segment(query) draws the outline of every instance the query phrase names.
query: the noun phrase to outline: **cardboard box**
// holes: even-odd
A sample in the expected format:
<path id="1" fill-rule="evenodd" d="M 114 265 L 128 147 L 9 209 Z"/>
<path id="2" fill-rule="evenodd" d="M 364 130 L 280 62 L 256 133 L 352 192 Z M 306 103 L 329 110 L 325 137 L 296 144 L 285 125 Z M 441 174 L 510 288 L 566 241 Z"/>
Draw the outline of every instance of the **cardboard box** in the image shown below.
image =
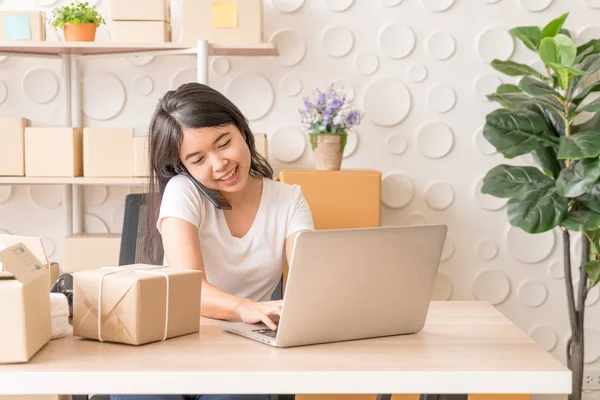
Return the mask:
<path id="1" fill-rule="evenodd" d="M 263 43 L 263 0 L 246 0 L 240 1 L 182 0 L 182 28 L 181 43 L 188 45 L 196 45 L 198 40 L 206 40 L 210 42 L 222 44 L 258 44 Z"/>
<path id="2" fill-rule="evenodd" d="M 139 136 L 134 138 L 134 150 L 133 155 L 134 171 L 133 173 L 135 177 L 149 177 L 149 163 L 148 146 L 149 140 L 148 136 Z"/>
<path id="3" fill-rule="evenodd" d="M 3 323 L 0 329 L 0 363 L 12 363 L 27 362 L 43 347 L 47 344 L 51 337 L 50 316 L 50 298 L 48 290 L 48 271 L 24 244 L 20 243 L 0 251 L 0 260 L 3 264 L 3 272 L 0 272 L 0 304 L 11 306 L 0 307 L 0 320 L 8 323 Z"/>
<path id="4" fill-rule="evenodd" d="M 255 141 L 255 145 L 258 152 L 261 155 L 266 159 L 268 159 L 268 147 L 267 136 L 264 134 L 254 134 Z"/>
<path id="5" fill-rule="evenodd" d="M 172 31 L 170 23 L 159 21 L 113 21 L 111 27 L 111 42 L 132 43 L 157 43 L 172 42 Z"/>
<path id="6" fill-rule="evenodd" d="M 25 176 L 25 128 L 31 125 L 30 120 L 23 118 L 0 118 L 0 176 Z"/>
<path id="7" fill-rule="evenodd" d="M 83 128 L 83 176 L 88 177 L 133 177 L 133 128 Z"/>
<path id="8" fill-rule="evenodd" d="M 203 273 L 196 270 L 139 264 L 114 268 L 104 268 L 74 273 L 73 336 L 104 341 L 138 345 L 183 335 L 199 332 L 201 288 Z M 99 316 L 101 316 L 99 333 Z"/>
<path id="9" fill-rule="evenodd" d="M 381 175 L 380 171 L 356 170 L 328 171 L 302 170 L 281 170 L 279 178 L 283 183 L 300 185 L 313 217 L 315 229 L 334 229 L 376 227 L 381 226 Z M 330 207 L 333 203 L 336 207 Z"/>
<path id="10" fill-rule="evenodd" d="M 44 11 L 29 11 L 24 10 L 20 11 L 0 11 L 0 41 L 46 41 L 46 19 Z"/>
<path id="11" fill-rule="evenodd" d="M 171 9 L 169 0 L 111 0 L 110 7 L 111 19 L 114 21 L 162 21 L 171 22 Z"/>
<path id="12" fill-rule="evenodd" d="M 78 234 L 63 238 L 62 269 L 62 273 L 70 273 L 78 271 L 94 269 L 100 268 L 106 266 L 118 266 L 119 260 L 121 238 L 121 234 Z"/>
<path id="13" fill-rule="evenodd" d="M 83 171 L 82 156 L 82 130 L 78 128 L 53 128 L 27 127 L 25 130 L 25 172 L 26 176 L 37 177 L 73 177 L 82 176 Z"/>
<path id="14" fill-rule="evenodd" d="M 21 236 L 16 235 L 0 234 L 0 251 L 10 246 L 21 243 L 25 245 L 40 262 L 47 271 L 48 275 L 48 285 L 49 283 L 48 292 L 54 280 L 58 277 L 59 271 L 59 264 L 49 262 L 46 255 L 41 238 L 37 237 Z M 0 271 L 2 271 L 2 267 L 0 263 Z"/>

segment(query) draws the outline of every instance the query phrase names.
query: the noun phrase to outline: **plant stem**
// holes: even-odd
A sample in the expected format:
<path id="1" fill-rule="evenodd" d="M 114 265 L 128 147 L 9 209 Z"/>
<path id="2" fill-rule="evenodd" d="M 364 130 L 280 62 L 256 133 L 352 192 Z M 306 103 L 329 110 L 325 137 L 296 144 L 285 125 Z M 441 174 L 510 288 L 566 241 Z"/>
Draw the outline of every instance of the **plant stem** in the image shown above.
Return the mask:
<path id="1" fill-rule="evenodd" d="M 578 327 L 577 320 L 573 286 L 571 265 L 570 250 L 570 236 L 569 231 L 565 228 L 561 227 L 562 231 L 563 241 L 563 262 L 565 279 L 567 299 L 567 303 L 570 323 L 572 331 Z"/>
<path id="2" fill-rule="evenodd" d="M 569 400 L 580 400 L 582 395 L 584 350 L 583 325 L 583 311 L 578 313 L 575 299 L 571 266 L 570 247 L 570 236 L 569 232 L 566 228 L 562 227 L 563 235 L 563 251 L 564 269 L 568 310 L 571 329 L 571 336 L 568 341 L 566 351 L 567 366 L 572 372 L 572 392 L 569 396 Z M 583 256 L 582 263 L 589 255 L 589 242 L 584 241 L 583 248 L 588 250 L 588 256 Z"/>

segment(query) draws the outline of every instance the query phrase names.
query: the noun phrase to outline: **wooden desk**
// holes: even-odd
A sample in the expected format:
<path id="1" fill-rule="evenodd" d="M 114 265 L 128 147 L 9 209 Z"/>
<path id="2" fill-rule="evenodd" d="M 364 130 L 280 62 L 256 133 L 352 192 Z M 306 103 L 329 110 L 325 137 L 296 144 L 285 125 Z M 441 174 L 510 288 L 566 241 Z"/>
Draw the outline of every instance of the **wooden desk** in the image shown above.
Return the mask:
<path id="1" fill-rule="evenodd" d="M 0 365 L 0 394 L 111 393 L 329 393 L 522 393 L 567 394 L 571 388 L 571 372 L 517 328 L 497 310 L 485 302 L 433 302 L 425 329 L 419 334 L 283 349 L 279 349 L 221 331 L 217 321 L 202 319 L 201 333 L 137 347 L 77 339 L 70 336 L 52 341 L 27 364 Z"/>

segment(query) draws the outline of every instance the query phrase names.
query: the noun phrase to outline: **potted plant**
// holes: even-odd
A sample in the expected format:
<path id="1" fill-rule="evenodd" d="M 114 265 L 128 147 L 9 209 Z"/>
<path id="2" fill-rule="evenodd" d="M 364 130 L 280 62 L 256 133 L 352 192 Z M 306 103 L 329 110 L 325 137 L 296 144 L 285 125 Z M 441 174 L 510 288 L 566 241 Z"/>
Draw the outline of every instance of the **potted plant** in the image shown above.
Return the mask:
<path id="1" fill-rule="evenodd" d="M 97 27 L 98 26 L 106 23 L 104 19 L 98 12 L 95 7 L 91 6 L 86 2 L 72 2 L 71 4 L 60 7 L 54 9 L 51 21 L 53 27 L 63 29 L 64 35 L 66 41 L 94 41 Z"/>
<path id="2" fill-rule="evenodd" d="M 350 108 L 350 103 L 340 89 L 330 84 L 325 92 L 318 89 L 309 96 L 304 98 L 304 108 L 300 110 L 302 124 L 306 127 L 310 140 L 311 146 L 314 152 L 315 166 L 316 170 L 339 170 L 341 166 L 342 155 L 346 144 L 348 133 L 353 126 L 360 124 L 363 115 L 360 111 Z"/>
<path id="3" fill-rule="evenodd" d="M 562 234 L 567 306 L 571 333 L 566 350 L 566 361 L 573 374 L 572 400 L 581 400 L 584 363 L 584 318 L 587 293 L 600 279 L 600 99 L 592 100 L 591 93 L 600 91 L 600 82 L 596 74 L 600 69 L 600 40 L 594 39 L 577 47 L 571 39 L 568 31 L 562 28 L 569 13 L 565 13 L 542 28 L 534 26 L 517 27 L 509 31 L 512 36 L 522 41 L 525 46 L 538 54 L 545 67 L 545 74 L 528 66 L 508 60 L 493 60 L 491 64 L 495 69 L 507 75 L 519 77 L 518 84 L 502 84 L 487 98 L 502 105 L 487 116 L 483 136 L 507 159 L 530 153 L 538 166 L 499 165 L 490 170 L 485 177 L 481 192 L 500 198 L 508 198 L 507 213 L 510 224 L 532 234 L 544 232 L 558 227 Z M 570 238 L 573 231 L 582 235 L 582 249 L 579 284 L 574 285 L 571 267 Z"/>

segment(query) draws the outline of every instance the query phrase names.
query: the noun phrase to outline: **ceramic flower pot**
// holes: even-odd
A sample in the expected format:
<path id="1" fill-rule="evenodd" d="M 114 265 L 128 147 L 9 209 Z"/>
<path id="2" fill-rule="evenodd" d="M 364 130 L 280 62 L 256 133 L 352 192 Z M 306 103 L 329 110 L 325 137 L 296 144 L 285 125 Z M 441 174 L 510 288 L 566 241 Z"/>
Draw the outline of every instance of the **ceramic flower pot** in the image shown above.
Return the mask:
<path id="1" fill-rule="evenodd" d="M 310 134 L 310 139 L 314 155 L 315 169 L 320 170 L 331 171 L 340 170 L 344 148 L 346 143 L 347 133 L 343 133 L 341 134 Z"/>
<path id="2" fill-rule="evenodd" d="M 88 23 L 80 24 L 78 28 L 75 24 L 68 23 L 64 23 L 64 35 L 65 41 L 71 42 L 75 41 L 90 42 L 94 42 L 97 28 L 97 26 L 95 23 Z"/>

